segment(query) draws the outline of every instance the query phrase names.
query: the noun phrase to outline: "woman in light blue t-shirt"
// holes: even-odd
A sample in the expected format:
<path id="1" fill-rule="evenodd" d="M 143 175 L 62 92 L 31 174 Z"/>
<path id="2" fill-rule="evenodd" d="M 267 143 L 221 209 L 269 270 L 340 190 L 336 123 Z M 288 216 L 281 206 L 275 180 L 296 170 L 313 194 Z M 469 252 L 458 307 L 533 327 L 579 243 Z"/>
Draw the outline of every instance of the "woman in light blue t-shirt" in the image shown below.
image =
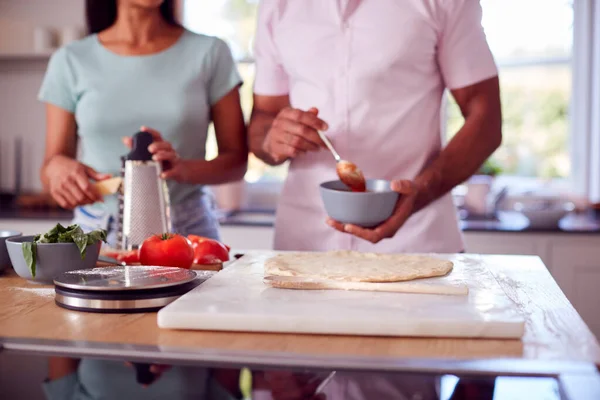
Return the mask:
<path id="1" fill-rule="evenodd" d="M 216 38 L 192 33 L 177 24 L 174 17 L 174 0 L 87 0 L 86 7 L 89 36 L 59 49 L 51 58 L 39 95 L 47 108 L 47 134 L 45 158 L 41 174 L 44 186 L 62 207 L 74 209 L 75 221 L 87 229 L 109 229 L 109 242 L 114 243 L 117 207 L 116 198 L 102 199 L 91 183 L 120 173 L 120 156 L 127 153 L 131 135 L 142 129 L 154 134 L 155 142 L 149 147 L 155 159 L 170 162 L 173 167 L 164 173 L 169 188 L 174 232 L 219 238 L 217 221 L 213 214 L 213 203 L 203 185 L 218 184 L 241 179 L 246 171 L 248 149 L 238 89 L 241 82 L 229 49 L 224 42 Z M 146 390 L 136 383 L 134 370 L 122 363 L 85 359 L 81 360 L 51 359 L 50 379 L 44 386 L 49 398 L 71 399 L 122 398 L 203 398 L 211 387 L 207 372 L 201 369 L 172 368 Z M 219 155 L 211 161 L 205 161 L 205 146 L 210 122 L 214 123 Z M 81 152 L 76 156 L 78 144 Z"/>

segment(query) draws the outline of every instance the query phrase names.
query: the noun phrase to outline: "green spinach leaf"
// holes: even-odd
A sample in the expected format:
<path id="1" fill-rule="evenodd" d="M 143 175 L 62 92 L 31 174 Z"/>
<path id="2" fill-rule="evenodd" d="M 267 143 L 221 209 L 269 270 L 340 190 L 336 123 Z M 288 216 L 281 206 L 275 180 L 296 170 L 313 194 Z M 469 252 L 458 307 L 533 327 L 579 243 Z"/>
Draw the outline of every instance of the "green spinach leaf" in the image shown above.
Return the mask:
<path id="1" fill-rule="evenodd" d="M 88 244 L 88 238 L 86 234 L 82 231 L 80 227 L 76 227 L 78 228 L 71 233 L 72 240 L 77 246 L 80 252 L 81 256 L 82 259 L 86 258 L 85 257 L 86 248 Z"/>
<path id="2" fill-rule="evenodd" d="M 25 261 L 28 266 L 33 277 L 35 278 L 36 272 L 36 241 L 32 242 L 26 242 L 22 243 L 22 250 Z"/>
<path id="3" fill-rule="evenodd" d="M 44 234 L 36 235 L 32 242 L 28 242 L 22 243 L 22 249 L 24 257 L 33 277 L 35 277 L 36 271 L 37 247 L 37 243 L 75 243 L 78 248 L 82 259 L 84 259 L 87 247 L 102 241 L 106 242 L 107 234 L 106 230 L 95 230 L 88 233 L 84 233 L 80 226 L 76 224 L 65 227 L 58 223 L 56 226 Z"/>

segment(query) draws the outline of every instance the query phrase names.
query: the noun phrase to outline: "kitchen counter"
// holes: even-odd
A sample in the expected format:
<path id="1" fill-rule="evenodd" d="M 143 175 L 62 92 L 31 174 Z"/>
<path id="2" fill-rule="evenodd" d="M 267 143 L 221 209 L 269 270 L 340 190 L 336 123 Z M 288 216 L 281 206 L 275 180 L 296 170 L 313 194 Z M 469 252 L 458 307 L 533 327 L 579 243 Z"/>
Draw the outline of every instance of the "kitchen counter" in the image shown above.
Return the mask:
<path id="1" fill-rule="evenodd" d="M 600 366 L 600 347 L 594 336 L 561 291 L 539 258 L 528 256 L 481 256 L 509 298 L 516 303 L 526 319 L 525 336 L 520 340 L 370 337 L 163 330 L 158 328 L 155 313 L 137 314 L 100 314 L 69 311 L 54 305 L 52 287 L 32 284 L 11 273 L 0 277 L 0 345 L 7 351 L 45 355 L 58 354 L 76 357 L 95 357 L 124 360 L 219 365 L 268 367 L 275 366 L 333 368 L 380 371 L 385 370 L 465 370 L 491 369 L 496 373 L 515 373 L 515 362 L 523 369 L 534 364 L 552 368 L 553 362 L 593 363 Z"/>
<path id="2" fill-rule="evenodd" d="M 564 218 L 556 228 L 534 229 L 529 227 L 527 218 L 517 212 L 506 212 L 498 212 L 498 219 L 476 220 L 460 220 L 460 227 L 465 232 L 504 232 L 527 233 L 555 233 L 594 234 L 600 233 L 600 221 L 587 214 L 571 214 Z M 259 227 L 274 227 L 275 212 L 271 210 L 241 210 L 219 214 L 219 220 L 222 226 Z M 0 209 L 0 220 L 18 220 L 69 221 L 72 217 L 72 212 L 67 210 L 25 210 L 12 208 Z"/>

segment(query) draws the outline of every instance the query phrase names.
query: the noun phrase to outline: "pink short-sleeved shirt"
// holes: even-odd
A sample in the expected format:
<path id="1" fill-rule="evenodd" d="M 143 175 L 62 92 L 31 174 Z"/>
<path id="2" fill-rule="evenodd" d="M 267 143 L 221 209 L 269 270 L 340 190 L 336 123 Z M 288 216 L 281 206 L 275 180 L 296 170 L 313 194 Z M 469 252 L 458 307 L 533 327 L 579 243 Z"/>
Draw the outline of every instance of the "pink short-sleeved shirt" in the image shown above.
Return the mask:
<path id="1" fill-rule="evenodd" d="M 329 124 L 328 135 L 341 156 L 356 163 L 368 178 L 413 179 L 441 152 L 440 109 L 444 90 L 465 87 L 498 75 L 481 23 L 481 8 L 478 0 L 263 0 L 260 5 L 255 46 L 256 67 L 255 94 L 268 96 L 289 95 L 292 107 L 301 109 L 318 108 L 322 119 Z M 464 249 L 455 209 L 450 195 L 446 195 L 412 216 L 394 237 L 374 245 L 361 239 L 335 231 L 325 223 L 326 215 L 319 193 L 319 183 L 337 178 L 331 155 L 325 151 L 307 153 L 292 160 L 277 210 L 275 248 L 281 250 L 313 250 L 350 249 L 362 251 L 391 252 L 456 252 Z"/>

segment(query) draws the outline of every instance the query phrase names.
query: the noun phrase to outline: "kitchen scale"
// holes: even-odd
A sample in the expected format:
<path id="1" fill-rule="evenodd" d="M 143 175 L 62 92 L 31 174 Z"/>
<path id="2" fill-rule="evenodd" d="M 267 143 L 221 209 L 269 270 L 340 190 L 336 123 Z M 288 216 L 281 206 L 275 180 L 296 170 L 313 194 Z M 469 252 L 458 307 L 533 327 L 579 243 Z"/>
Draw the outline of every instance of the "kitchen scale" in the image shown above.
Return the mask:
<path id="1" fill-rule="evenodd" d="M 59 306 L 70 310 L 103 313 L 136 313 L 157 311 L 208 279 L 214 273 L 201 271 L 199 275 L 196 271 L 179 268 L 155 266 L 111 266 L 66 272 L 54 279 L 55 289 L 55 302 Z"/>

